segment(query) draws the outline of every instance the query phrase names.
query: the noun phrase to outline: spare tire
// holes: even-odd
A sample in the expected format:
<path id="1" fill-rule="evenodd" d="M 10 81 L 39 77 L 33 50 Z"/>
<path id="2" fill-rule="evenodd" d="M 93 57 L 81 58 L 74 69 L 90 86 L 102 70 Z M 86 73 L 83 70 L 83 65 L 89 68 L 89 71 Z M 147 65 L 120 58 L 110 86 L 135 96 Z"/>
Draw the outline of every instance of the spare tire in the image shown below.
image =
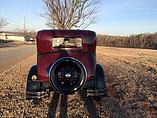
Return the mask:
<path id="1" fill-rule="evenodd" d="M 87 77 L 87 73 L 85 68 L 83 64 L 78 60 L 74 58 L 67 57 L 63 57 L 65 58 L 62 58 L 53 63 L 50 69 L 49 74 L 50 82 L 54 90 L 58 92 L 59 93 L 67 94 L 71 94 L 81 89 L 84 85 L 86 81 Z"/>

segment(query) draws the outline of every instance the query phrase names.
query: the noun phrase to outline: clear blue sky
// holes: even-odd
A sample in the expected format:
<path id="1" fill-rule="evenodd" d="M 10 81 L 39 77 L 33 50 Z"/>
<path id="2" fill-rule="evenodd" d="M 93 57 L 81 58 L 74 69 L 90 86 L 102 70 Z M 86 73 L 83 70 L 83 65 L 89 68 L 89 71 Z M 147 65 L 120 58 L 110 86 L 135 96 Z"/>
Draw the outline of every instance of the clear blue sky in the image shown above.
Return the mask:
<path id="1" fill-rule="evenodd" d="M 152 33 L 157 32 L 157 0 L 102 0 L 101 6 L 101 10 L 98 14 L 99 18 L 99 20 L 96 25 L 95 23 L 86 29 L 97 31 L 96 32 L 99 34 L 121 35 L 126 35 L 143 33 L 148 32 Z M 45 24 L 46 20 L 40 16 L 40 13 L 44 13 L 44 4 L 42 0 L 1 0 L 0 3 L 0 16 L 4 17 L 8 20 L 9 24 L 2 30 L 15 30 L 18 28 L 22 29 L 23 27 L 24 17 L 26 17 L 26 28 L 30 30 L 34 30 L 33 29 L 37 30 L 46 29 L 47 27 Z"/>

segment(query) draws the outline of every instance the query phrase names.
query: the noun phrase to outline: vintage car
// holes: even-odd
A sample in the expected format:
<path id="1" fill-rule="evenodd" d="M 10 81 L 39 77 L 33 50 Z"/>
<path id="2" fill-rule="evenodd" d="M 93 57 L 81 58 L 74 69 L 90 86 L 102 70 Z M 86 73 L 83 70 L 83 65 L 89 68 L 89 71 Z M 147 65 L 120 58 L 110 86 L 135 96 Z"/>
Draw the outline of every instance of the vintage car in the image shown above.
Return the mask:
<path id="1" fill-rule="evenodd" d="M 104 73 L 103 69 L 101 65 L 96 63 L 96 33 L 92 31 L 86 30 L 42 30 L 37 33 L 37 65 L 32 66 L 28 75 L 27 81 L 26 92 L 26 100 L 36 99 L 40 99 L 44 97 L 49 96 L 50 92 L 55 91 L 62 94 L 72 94 L 78 91 L 83 90 L 87 92 L 87 96 L 99 96 L 101 97 L 106 95 L 107 93 Z"/>

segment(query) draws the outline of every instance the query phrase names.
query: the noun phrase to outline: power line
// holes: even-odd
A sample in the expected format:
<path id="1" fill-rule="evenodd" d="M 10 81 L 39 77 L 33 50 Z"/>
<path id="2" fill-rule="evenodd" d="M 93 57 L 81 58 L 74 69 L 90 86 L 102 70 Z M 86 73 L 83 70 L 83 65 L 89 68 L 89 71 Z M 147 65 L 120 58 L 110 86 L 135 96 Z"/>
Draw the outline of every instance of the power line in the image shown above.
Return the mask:
<path id="1" fill-rule="evenodd" d="M 6 9 L 8 10 L 8 12 L 12 13 L 17 16 L 20 17 L 18 16 L 22 17 L 23 25 L 24 26 L 16 25 L 20 23 L 15 23 L 15 22 L 9 19 L 9 21 L 12 21 L 8 23 L 10 24 L 24 30 L 25 33 L 26 27 L 26 17 L 24 16 L 20 13 L 14 10 L 7 6 L 3 3 L 1 1 L 1 6 Z M 24 20 L 23 21 L 23 19 L 24 19 Z"/>
<path id="2" fill-rule="evenodd" d="M 12 9 L 4 4 L 4 3 L 1 2 L 1 7 L 8 9 L 8 10 L 18 16 L 23 17 L 25 17 L 20 13 L 18 12 L 13 9 Z"/>
<path id="3" fill-rule="evenodd" d="M 20 27 L 22 26 L 21 24 L 23 23 L 19 23 L 9 19 L 8 19 L 9 23 L 12 23 L 17 25 L 19 25 Z M 20 25 L 19 24 L 20 24 Z M 21 26 L 20 26 L 21 25 Z"/>
<path id="4" fill-rule="evenodd" d="M 21 29 L 23 29 L 23 31 L 26 31 L 29 25 L 30 24 L 26 21 L 28 20 L 24 14 L 21 14 L 23 13 L 19 11 L 25 11 L 20 8 L 17 8 L 19 9 L 17 12 L 17 9 L 14 9 L 5 3 L 6 2 L 0 1 L 0 7 L 2 10 L 1 9 L 1 13 L 3 9 L 5 12 L 2 12 L 6 14 L 3 14 L 6 16 L 8 21 L 10 24 L 11 25 L 13 25 L 19 27 Z M 38 14 L 36 13 L 36 15 L 40 15 Z"/>
<path id="5" fill-rule="evenodd" d="M 8 23 L 10 24 L 18 27 L 22 27 L 19 25 L 15 24 L 11 22 Z"/>

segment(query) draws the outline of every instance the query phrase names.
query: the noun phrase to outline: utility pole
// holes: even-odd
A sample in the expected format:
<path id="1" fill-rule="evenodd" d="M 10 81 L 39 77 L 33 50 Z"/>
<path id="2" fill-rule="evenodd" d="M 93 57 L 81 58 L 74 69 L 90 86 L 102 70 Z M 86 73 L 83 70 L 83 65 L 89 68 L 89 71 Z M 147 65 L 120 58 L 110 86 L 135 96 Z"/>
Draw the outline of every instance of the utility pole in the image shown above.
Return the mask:
<path id="1" fill-rule="evenodd" d="M 24 35 L 26 35 L 26 17 L 24 17 Z"/>
<path id="2" fill-rule="evenodd" d="M 26 17 L 24 17 L 24 22 L 23 26 L 24 24 L 23 29 L 24 27 L 23 31 L 24 29 L 23 34 L 24 38 L 24 42 L 27 40 L 25 39 L 26 33 Z"/>

